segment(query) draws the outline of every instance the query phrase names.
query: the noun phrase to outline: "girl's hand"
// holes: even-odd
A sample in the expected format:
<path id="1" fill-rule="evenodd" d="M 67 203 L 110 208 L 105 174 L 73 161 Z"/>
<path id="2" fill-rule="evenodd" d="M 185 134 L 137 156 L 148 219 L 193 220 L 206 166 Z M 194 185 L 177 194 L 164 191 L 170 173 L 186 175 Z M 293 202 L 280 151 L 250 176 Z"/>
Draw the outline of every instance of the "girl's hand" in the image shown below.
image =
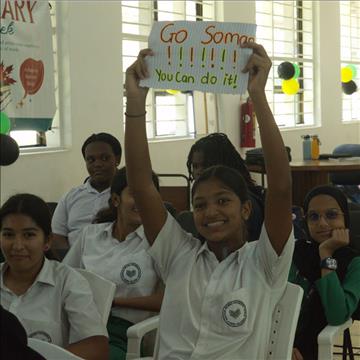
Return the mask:
<path id="1" fill-rule="evenodd" d="M 329 256 L 332 256 L 334 252 L 338 249 L 349 245 L 350 240 L 349 235 L 349 230 L 347 229 L 335 229 L 333 230 L 332 231 L 332 236 L 328 239 L 321 243 L 319 247 L 319 253 L 321 258 Z"/>
<path id="2" fill-rule="evenodd" d="M 139 81 L 148 77 L 149 75 L 147 67 L 144 59 L 147 56 L 152 56 L 153 54 L 152 49 L 145 49 L 140 51 L 136 61 L 126 70 L 126 80 L 125 82 L 126 96 L 128 100 L 136 100 L 140 104 L 144 103 L 145 105 L 146 96 L 148 92 L 148 88 L 139 86 Z"/>
<path id="3" fill-rule="evenodd" d="M 258 43 L 249 42 L 241 45 L 242 48 L 249 48 L 253 49 L 253 53 L 250 57 L 246 66 L 242 71 L 244 73 L 249 72 L 248 92 L 251 98 L 259 94 L 263 94 L 265 90 L 265 87 L 270 69 L 271 69 L 272 63 L 265 50 L 262 45 L 256 44 Z"/>

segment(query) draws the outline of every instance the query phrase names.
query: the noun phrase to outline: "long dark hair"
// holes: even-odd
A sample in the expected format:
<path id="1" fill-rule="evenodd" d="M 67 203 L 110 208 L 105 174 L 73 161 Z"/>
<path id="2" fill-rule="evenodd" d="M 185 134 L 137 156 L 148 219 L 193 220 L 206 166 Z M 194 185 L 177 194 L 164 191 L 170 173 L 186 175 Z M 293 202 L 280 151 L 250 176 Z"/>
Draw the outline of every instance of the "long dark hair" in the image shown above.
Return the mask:
<path id="1" fill-rule="evenodd" d="M 35 195 L 26 193 L 22 193 L 11 196 L 3 205 L 0 209 L 0 229 L 2 229 L 3 223 L 4 218 L 9 215 L 14 214 L 20 214 L 25 215 L 29 217 L 41 228 L 44 234 L 47 239 L 52 233 L 51 228 L 51 215 L 50 210 L 46 202 L 39 197 Z M 45 252 L 45 256 L 50 259 L 57 259 L 54 255 L 50 249 Z"/>
<path id="2" fill-rule="evenodd" d="M 117 171 L 112 182 L 110 192 L 112 194 L 116 194 L 120 196 L 123 190 L 128 186 L 126 173 L 126 169 L 127 168 L 123 167 Z M 117 209 L 113 206 L 112 201 L 110 196 L 109 203 L 109 207 L 100 210 L 95 217 L 93 223 L 99 223 L 112 222 L 117 219 Z M 157 175 L 152 171 L 152 179 L 155 186 L 159 191 L 159 181 Z"/>
<path id="3" fill-rule="evenodd" d="M 192 146 L 188 155 L 187 166 L 190 179 L 194 181 L 192 174 L 192 159 L 194 152 L 201 152 L 204 156 L 204 167 L 207 168 L 214 165 L 223 165 L 237 170 L 243 177 L 249 189 L 253 190 L 256 184 L 251 177 L 244 160 L 229 139 L 225 133 L 212 133 L 196 141 Z"/>

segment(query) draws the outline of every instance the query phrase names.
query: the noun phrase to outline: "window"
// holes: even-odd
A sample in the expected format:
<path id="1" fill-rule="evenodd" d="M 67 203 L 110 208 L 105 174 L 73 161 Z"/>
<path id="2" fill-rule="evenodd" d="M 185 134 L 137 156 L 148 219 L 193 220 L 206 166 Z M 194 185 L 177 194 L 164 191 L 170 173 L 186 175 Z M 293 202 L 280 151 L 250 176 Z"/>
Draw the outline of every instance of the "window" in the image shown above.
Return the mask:
<path id="1" fill-rule="evenodd" d="M 138 1 L 133 0 L 129 1 L 122 1 L 122 54 L 124 79 L 126 68 L 135 61 L 139 51 L 147 46 L 147 40 L 150 33 L 153 21 L 165 21 L 188 20 L 192 21 L 215 20 L 215 6 L 214 1 L 191 0 L 183 1 Z M 146 107 L 147 113 L 146 125 L 147 129 L 147 135 L 149 139 L 156 139 L 180 137 L 194 137 L 196 130 L 194 114 L 197 106 L 204 106 L 204 101 L 197 100 L 205 97 L 198 96 L 192 92 L 183 93 L 179 91 L 175 91 L 155 90 L 151 89 L 148 94 Z M 124 108 L 126 100 L 124 96 Z"/>
<path id="2" fill-rule="evenodd" d="M 340 15 L 341 37 L 341 67 L 345 67 L 348 65 L 354 65 L 357 70 L 357 74 L 355 78 L 352 79 L 356 84 L 359 90 L 360 85 L 360 3 L 357 1 L 340 1 Z M 344 122 L 349 121 L 360 120 L 360 95 L 359 91 L 357 91 L 350 95 L 342 94 L 342 119 Z"/>
<path id="3" fill-rule="evenodd" d="M 313 78 L 314 69 L 313 64 L 313 6 L 312 1 L 306 1 L 299 0 L 295 1 L 256 1 L 257 42 L 263 45 L 271 58 L 273 63 L 266 89 L 267 97 L 277 123 L 281 127 L 294 127 L 314 124 L 313 97 L 314 97 Z M 297 64 L 300 69 L 300 74 L 298 78 L 300 89 L 295 95 L 287 95 L 282 92 L 282 79 L 279 78 L 277 71 L 279 64 L 286 61 Z"/>
<path id="4" fill-rule="evenodd" d="M 59 102 L 58 79 L 58 58 L 57 47 L 56 24 L 56 1 L 49 1 L 52 30 L 52 39 L 54 62 L 54 75 L 55 93 L 56 111 L 52 123 L 51 130 L 47 131 L 25 130 L 16 130 L 10 132 L 10 136 L 13 137 L 21 148 L 36 147 L 56 147 L 60 145 L 60 125 Z"/>

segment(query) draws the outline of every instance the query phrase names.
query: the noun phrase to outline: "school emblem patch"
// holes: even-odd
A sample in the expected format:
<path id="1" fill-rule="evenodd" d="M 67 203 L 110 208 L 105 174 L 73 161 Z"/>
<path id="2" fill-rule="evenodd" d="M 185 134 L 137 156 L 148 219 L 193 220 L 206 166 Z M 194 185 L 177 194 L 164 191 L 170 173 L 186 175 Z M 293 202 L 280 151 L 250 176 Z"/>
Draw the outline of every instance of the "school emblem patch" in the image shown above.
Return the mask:
<path id="1" fill-rule="evenodd" d="M 134 263 L 128 263 L 122 268 L 121 273 L 120 275 L 122 280 L 127 284 L 134 284 L 138 282 L 141 277 L 141 270 L 138 264 Z"/>
<path id="2" fill-rule="evenodd" d="M 243 301 L 238 300 L 234 300 L 229 302 L 223 307 L 222 314 L 223 320 L 224 320 L 226 324 L 232 327 L 238 327 L 244 324 L 247 318 L 247 309 Z"/>
<path id="3" fill-rule="evenodd" d="M 29 335 L 29 338 L 33 338 L 47 342 L 52 343 L 52 340 L 49 334 L 43 331 L 35 331 Z"/>

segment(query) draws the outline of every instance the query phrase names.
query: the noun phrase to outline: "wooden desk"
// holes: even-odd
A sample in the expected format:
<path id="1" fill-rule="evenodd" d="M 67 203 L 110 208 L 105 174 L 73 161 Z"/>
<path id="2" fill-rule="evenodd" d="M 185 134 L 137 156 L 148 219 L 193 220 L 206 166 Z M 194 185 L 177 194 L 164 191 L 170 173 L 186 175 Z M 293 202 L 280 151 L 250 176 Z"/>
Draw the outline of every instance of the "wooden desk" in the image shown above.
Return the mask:
<path id="1" fill-rule="evenodd" d="M 299 161 L 290 162 L 292 176 L 293 194 L 293 204 L 296 205 L 302 206 L 305 195 L 311 189 L 316 186 L 330 183 L 329 178 L 329 173 L 334 172 L 347 172 L 360 171 L 360 158 L 344 158 L 340 159 L 319 160 Z M 262 174 L 262 175 L 266 174 L 265 170 L 262 166 L 254 165 L 248 165 L 249 171 Z"/>

